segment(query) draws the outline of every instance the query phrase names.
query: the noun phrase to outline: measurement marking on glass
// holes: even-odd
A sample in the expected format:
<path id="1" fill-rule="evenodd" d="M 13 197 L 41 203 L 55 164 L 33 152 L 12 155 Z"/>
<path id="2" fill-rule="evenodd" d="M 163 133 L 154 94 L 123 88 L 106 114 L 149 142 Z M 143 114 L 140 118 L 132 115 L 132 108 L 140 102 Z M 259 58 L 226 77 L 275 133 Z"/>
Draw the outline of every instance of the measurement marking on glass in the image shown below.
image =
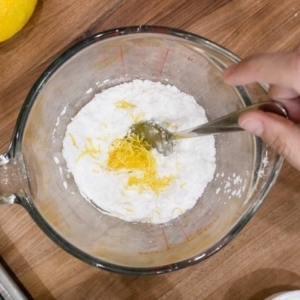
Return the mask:
<path id="1" fill-rule="evenodd" d="M 177 221 L 178 223 L 180 228 L 184 235 L 187 241 L 189 241 L 189 239 L 184 229 L 183 228 L 183 227 L 180 221 L 178 219 Z"/>
<path id="2" fill-rule="evenodd" d="M 123 52 L 122 45 L 120 45 L 120 53 L 122 61 L 123 73 L 124 76 L 126 73 L 125 71 L 124 58 Z"/>
<path id="3" fill-rule="evenodd" d="M 159 73 L 159 76 L 161 76 L 163 71 L 166 60 L 169 52 L 169 50 L 168 48 L 165 54 L 161 69 Z"/>
<path id="4" fill-rule="evenodd" d="M 166 245 L 167 249 L 169 250 L 170 249 L 167 239 L 164 229 L 162 225 L 159 226 L 161 227 L 164 238 Z"/>

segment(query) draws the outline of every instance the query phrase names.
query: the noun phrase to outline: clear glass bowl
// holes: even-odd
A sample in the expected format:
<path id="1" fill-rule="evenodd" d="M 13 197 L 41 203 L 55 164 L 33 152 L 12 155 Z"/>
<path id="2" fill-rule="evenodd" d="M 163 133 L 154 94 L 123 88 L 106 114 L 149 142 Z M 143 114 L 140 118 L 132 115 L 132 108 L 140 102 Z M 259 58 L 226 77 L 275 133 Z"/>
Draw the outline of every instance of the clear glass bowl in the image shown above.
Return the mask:
<path id="1" fill-rule="evenodd" d="M 194 208 L 167 224 L 156 225 L 141 223 L 131 223 L 106 215 L 82 198 L 72 177 L 68 175 L 66 165 L 61 153 L 63 139 L 67 125 L 76 113 L 99 92 L 112 86 L 135 79 L 147 79 L 177 86 L 180 90 L 192 95 L 206 111 L 209 121 L 255 102 L 267 100 L 266 87 L 257 84 L 245 87 L 231 87 L 224 84 L 221 75 L 223 69 L 240 60 L 234 54 L 210 41 L 190 33 L 170 28 L 150 26 L 141 26 L 110 30 L 81 41 L 63 54 L 49 66 L 33 86 L 22 108 L 9 149 L 0 159 L 0 203 L 16 203 L 22 205 L 45 233 L 62 248 L 78 258 L 94 266 L 119 273 L 143 275 L 163 273 L 183 268 L 199 262 L 213 254 L 234 238 L 257 210 L 274 182 L 283 160 L 259 139 L 245 132 L 220 134 L 215 136 L 217 167 L 214 178 L 209 184 Z"/>

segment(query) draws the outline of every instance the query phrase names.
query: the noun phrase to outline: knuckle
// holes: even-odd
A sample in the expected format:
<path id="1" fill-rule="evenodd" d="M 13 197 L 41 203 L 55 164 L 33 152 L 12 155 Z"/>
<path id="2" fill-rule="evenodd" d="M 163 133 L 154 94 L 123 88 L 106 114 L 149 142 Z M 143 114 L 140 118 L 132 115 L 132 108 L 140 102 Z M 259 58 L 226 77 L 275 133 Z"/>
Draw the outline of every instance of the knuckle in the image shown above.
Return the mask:
<path id="1" fill-rule="evenodd" d="M 286 142 L 283 136 L 277 135 L 279 136 L 275 136 L 270 146 L 279 154 L 283 157 L 286 158 L 290 157 L 291 151 L 292 153 L 291 149 L 290 144 Z"/>

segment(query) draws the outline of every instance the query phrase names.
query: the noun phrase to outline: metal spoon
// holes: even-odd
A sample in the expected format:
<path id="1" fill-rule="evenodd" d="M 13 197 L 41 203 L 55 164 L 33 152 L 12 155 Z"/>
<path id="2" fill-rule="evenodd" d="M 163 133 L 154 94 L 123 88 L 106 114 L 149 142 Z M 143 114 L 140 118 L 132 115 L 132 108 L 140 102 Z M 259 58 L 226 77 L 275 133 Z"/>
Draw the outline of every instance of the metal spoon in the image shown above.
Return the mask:
<path id="1" fill-rule="evenodd" d="M 179 132 L 173 133 L 169 131 L 160 124 L 154 120 L 144 121 L 134 124 L 131 128 L 131 132 L 140 136 L 146 140 L 152 148 L 156 148 L 158 152 L 166 156 L 170 155 L 173 151 L 174 144 L 174 140 L 179 139 L 195 137 L 218 133 L 239 131 L 243 130 L 238 124 L 238 119 L 244 112 L 254 110 L 260 110 L 277 114 L 287 118 L 288 116 L 287 111 L 281 103 L 274 101 L 267 101 L 254 104 L 238 110 L 217 119 L 196 127 Z"/>

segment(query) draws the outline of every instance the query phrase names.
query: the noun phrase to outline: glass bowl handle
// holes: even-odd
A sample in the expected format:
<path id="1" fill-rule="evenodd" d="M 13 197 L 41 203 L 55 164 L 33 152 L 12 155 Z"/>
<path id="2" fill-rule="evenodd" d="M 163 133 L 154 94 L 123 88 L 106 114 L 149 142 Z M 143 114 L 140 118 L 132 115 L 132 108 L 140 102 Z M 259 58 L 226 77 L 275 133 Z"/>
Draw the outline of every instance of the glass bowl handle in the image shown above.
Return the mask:
<path id="1" fill-rule="evenodd" d="M 11 204 L 16 203 L 18 198 L 18 194 L 24 190 L 24 185 L 22 182 L 24 177 L 22 172 L 21 163 L 17 161 L 9 159 L 7 154 L 3 154 L 5 155 L 0 155 L 0 204 Z"/>

